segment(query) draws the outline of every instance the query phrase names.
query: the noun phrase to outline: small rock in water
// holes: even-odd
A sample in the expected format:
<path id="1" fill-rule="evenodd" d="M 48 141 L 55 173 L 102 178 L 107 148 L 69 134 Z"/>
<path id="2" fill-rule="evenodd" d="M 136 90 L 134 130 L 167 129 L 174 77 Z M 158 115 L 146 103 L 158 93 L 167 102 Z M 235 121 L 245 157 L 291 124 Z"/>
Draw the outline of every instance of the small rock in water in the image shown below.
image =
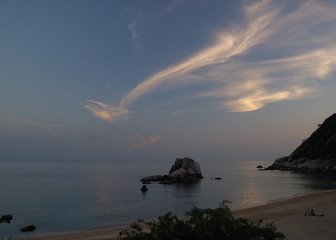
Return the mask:
<path id="1" fill-rule="evenodd" d="M 143 185 L 141 189 L 142 192 L 147 192 L 148 190 L 147 186 L 145 185 Z"/>
<path id="2" fill-rule="evenodd" d="M 214 178 L 217 180 L 221 180 L 223 178 L 219 177 Z"/>
<path id="3" fill-rule="evenodd" d="M 28 232 L 33 231 L 37 228 L 36 227 L 35 225 L 30 225 L 26 226 L 22 228 L 21 229 L 22 232 Z"/>

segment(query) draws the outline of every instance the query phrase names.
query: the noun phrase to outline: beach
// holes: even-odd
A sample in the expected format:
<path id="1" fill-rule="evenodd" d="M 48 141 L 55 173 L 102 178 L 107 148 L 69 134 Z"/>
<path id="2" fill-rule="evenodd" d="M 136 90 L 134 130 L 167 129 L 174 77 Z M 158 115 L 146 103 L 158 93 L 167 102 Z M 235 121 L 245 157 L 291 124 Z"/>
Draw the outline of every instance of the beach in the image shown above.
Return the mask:
<path id="1" fill-rule="evenodd" d="M 336 240 L 336 190 L 326 191 L 300 196 L 285 200 L 277 201 L 261 206 L 234 211 L 234 216 L 246 218 L 253 221 L 257 221 L 259 219 L 263 219 L 265 223 L 274 222 L 278 229 L 284 233 L 288 240 L 315 240 L 319 239 L 328 240 Z M 316 214 L 322 214 L 325 216 L 305 216 L 306 209 L 314 209 Z"/>
<path id="2" fill-rule="evenodd" d="M 281 231 L 285 234 L 288 240 L 316 240 L 314 239 L 332 240 L 336 240 L 336 190 L 332 190 L 309 194 L 281 200 L 277 200 L 261 206 L 254 207 L 233 211 L 233 216 L 246 218 L 252 221 L 256 221 L 262 218 L 264 223 L 268 223 L 273 222 L 277 227 Z M 104 229 L 71 233 L 31 239 L 34 240 L 104 240 L 118 239 L 117 237 L 119 232 L 128 227 L 124 226 L 119 227 Z M 314 209 L 316 214 L 320 214 L 325 216 L 305 216 L 306 209 Z"/>

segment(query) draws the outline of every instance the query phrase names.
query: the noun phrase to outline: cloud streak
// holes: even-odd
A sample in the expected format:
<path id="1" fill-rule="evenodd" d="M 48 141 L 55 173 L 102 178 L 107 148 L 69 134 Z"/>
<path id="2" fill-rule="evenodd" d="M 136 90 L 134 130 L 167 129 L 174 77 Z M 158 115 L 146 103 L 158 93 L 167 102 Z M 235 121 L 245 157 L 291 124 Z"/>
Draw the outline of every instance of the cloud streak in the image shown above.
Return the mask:
<path id="1" fill-rule="evenodd" d="M 51 123 L 37 122 L 39 121 L 26 120 L 26 123 L 32 125 L 36 126 L 37 127 L 48 127 L 55 128 L 62 127 L 62 125 L 60 124 L 53 123 L 49 124 Z"/>
<path id="2" fill-rule="evenodd" d="M 140 97 L 150 92 L 163 85 L 180 83 L 190 79 L 189 74 L 194 71 L 205 67 L 227 62 L 231 58 L 235 56 L 240 55 L 247 51 L 252 47 L 263 42 L 270 33 L 270 22 L 278 12 L 276 11 L 268 11 L 264 14 L 261 14 L 258 10 L 259 3 L 254 6 L 250 6 L 246 12 L 251 15 L 248 24 L 247 29 L 237 30 L 233 33 L 222 33 L 218 34 L 216 43 L 209 47 L 197 53 L 191 57 L 181 62 L 155 74 L 135 87 L 129 94 L 122 99 L 120 106 L 122 107 L 126 107 L 135 101 Z"/>
<path id="3" fill-rule="evenodd" d="M 184 2 L 184 0 L 176 0 L 172 2 L 159 14 L 161 16 L 165 15 L 173 10 L 178 6 Z"/>
<path id="4" fill-rule="evenodd" d="M 102 102 L 92 100 L 88 100 L 88 105 L 87 103 L 84 107 L 89 110 L 92 114 L 98 118 L 102 119 L 109 122 L 112 122 L 117 119 L 122 117 L 126 117 L 129 112 L 125 109 L 121 107 L 114 107 L 116 106 L 106 104 Z"/>
<path id="5" fill-rule="evenodd" d="M 137 30 L 137 26 L 139 22 L 139 19 L 142 18 L 142 14 L 141 13 L 139 14 L 135 17 L 131 23 L 131 24 L 128 25 L 128 29 L 129 29 L 132 35 L 133 40 L 134 39 L 137 39 L 139 36 Z"/>
<path id="6" fill-rule="evenodd" d="M 235 26 L 230 32 L 219 32 L 214 43 L 182 61 L 154 74 L 139 84 L 122 99 L 118 107 L 109 106 L 94 101 L 90 101 L 104 110 L 98 113 L 87 107 L 93 114 L 105 120 L 112 121 L 118 117 L 127 115 L 129 106 L 143 96 L 159 89 L 176 88 L 186 85 L 192 87 L 194 83 L 206 83 L 205 87 L 198 93 L 190 97 L 195 98 L 211 98 L 223 109 L 234 112 L 255 111 L 270 103 L 304 98 L 318 91 L 318 81 L 325 80 L 336 68 L 336 45 L 333 41 L 336 37 L 336 16 L 333 8 L 311 1 L 305 2 L 289 13 L 283 14 L 281 6 L 270 0 L 263 0 L 244 7 L 244 21 Z M 324 31 L 318 30 L 318 26 L 323 25 L 327 26 Z M 191 111 L 187 110 L 178 110 L 179 114 Z"/>
<path id="7" fill-rule="evenodd" d="M 226 78 L 226 84 L 220 88 L 206 92 L 201 93 L 196 97 L 210 97 L 224 99 L 222 106 L 230 111 L 237 112 L 252 111 L 260 109 L 269 103 L 290 100 L 299 99 L 306 96 L 310 96 L 318 91 L 318 87 L 315 79 L 322 80 L 326 79 L 329 74 L 336 69 L 336 47 L 329 48 L 312 51 L 298 56 L 273 60 L 249 63 L 236 63 L 234 68 L 231 66 L 221 66 L 214 70 L 209 74 L 208 79 L 215 81 L 221 78 Z M 231 73 L 227 77 L 224 73 Z M 285 77 L 282 73 L 286 73 Z"/>
<path id="8" fill-rule="evenodd" d="M 135 143 L 130 146 L 129 145 L 129 149 L 134 149 L 141 148 L 145 146 L 153 144 L 161 140 L 163 138 L 159 136 L 151 136 L 145 137 L 139 134 L 138 133 L 134 139 Z"/>

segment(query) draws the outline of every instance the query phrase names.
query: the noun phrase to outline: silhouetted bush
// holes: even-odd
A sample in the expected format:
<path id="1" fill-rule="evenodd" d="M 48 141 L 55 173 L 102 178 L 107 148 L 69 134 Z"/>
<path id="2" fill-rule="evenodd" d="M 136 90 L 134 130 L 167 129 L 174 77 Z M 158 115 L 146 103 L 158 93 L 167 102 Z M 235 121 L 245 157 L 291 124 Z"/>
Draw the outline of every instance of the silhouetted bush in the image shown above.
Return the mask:
<path id="1" fill-rule="evenodd" d="M 285 239 L 285 235 L 277 230 L 275 225 L 273 223 L 263 225 L 261 219 L 256 223 L 250 222 L 246 219 L 233 217 L 231 211 L 228 206 L 228 201 L 223 201 L 217 209 L 202 209 L 195 207 L 185 213 L 185 218 L 179 218 L 170 212 L 167 213 L 156 220 L 148 221 L 140 220 L 130 225 L 131 229 L 122 232 L 122 239 L 125 240 L 280 240 Z M 145 230 L 143 229 L 143 225 L 145 226 Z"/>
<path id="2" fill-rule="evenodd" d="M 0 224 L 3 223 L 11 224 L 10 223 L 13 218 L 13 215 L 9 214 L 7 215 L 2 215 L 0 219 Z M 0 238 L 3 240 L 4 240 L 4 237 Z"/>
<path id="3" fill-rule="evenodd" d="M 7 215 L 2 215 L 0 219 L 0 223 L 5 223 L 10 224 L 10 222 L 13 218 L 13 215 L 9 214 Z"/>

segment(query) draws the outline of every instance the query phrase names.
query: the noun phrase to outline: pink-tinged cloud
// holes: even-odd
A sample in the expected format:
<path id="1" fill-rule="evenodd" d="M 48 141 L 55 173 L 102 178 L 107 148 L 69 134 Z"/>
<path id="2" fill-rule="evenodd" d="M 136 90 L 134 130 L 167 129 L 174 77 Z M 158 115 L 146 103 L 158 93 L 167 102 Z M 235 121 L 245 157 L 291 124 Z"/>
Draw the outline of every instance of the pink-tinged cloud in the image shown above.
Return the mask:
<path id="1" fill-rule="evenodd" d="M 128 112 L 129 111 L 121 107 L 114 107 L 116 106 L 106 104 L 102 102 L 92 100 L 88 100 L 89 104 L 86 104 L 84 107 L 89 110 L 92 114 L 98 118 L 102 119 L 106 121 L 112 122 L 119 118 L 127 116 Z"/>
<path id="2" fill-rule="evenodd" d="M 143 147 L 149 145 L 153 144 L 161 140 L 163 138 L 159 136 L 150 136 L 146 137 L 142 136 L 139 134 L 137 134 L 134 140 L 135 140 L 136 143 L 130 146 L 129 145 L 129 149 L 135 149 Z"/>

